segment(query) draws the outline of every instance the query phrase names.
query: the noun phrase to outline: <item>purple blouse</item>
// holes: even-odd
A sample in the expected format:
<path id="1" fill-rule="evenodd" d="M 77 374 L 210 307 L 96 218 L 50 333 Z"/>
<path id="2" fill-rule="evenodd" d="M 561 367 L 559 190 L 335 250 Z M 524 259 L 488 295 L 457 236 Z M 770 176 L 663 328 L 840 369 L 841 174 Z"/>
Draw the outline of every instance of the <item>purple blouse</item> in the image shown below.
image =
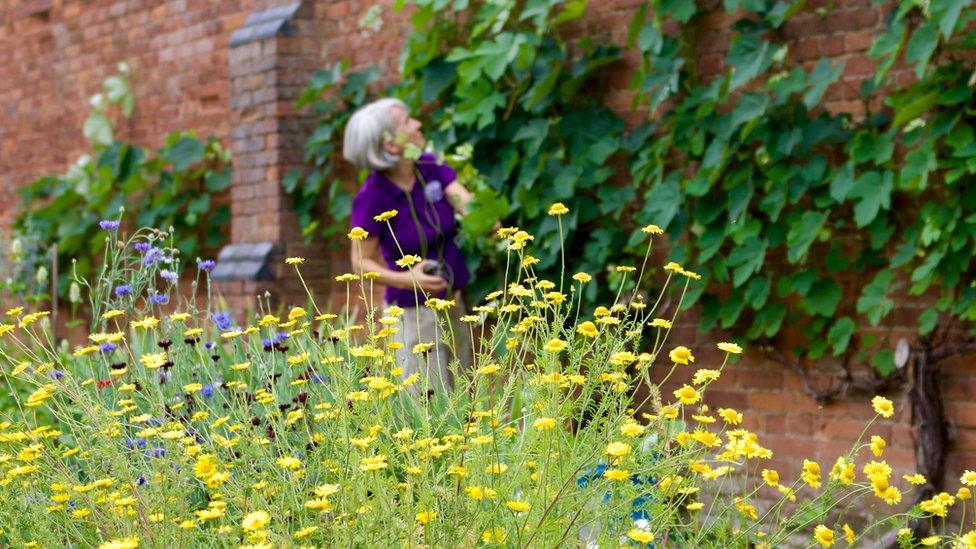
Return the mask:
<path id="1" fill-rule="evenodd" d="M 457 232 L 454 210 L 446 198 L 444 190 L 457 176 L 453 169 L 437 162 L 433 154 L 424 153 L 415 163 L 423 179 L 417 177 L 412 189 L 408 192 L 398 187 L 383 174 L 375 171 L 368 176 L 353 201 L 350 222 L 353 227 L 358 226 L 379 238 L 381 254 L 391 270 L 406 271 L 394 263 L 402 257 L 397 242 L 404 253 L 441 261 L 449 287 L 435 297 L 444 298 L 467 285 L 470 275 L 461 252 L 454 240 Z M 403 307 L 415 307 L 417 303 L 413 288 L 386 287 L 385 302 Z M 388 222 L 397 236 L 395 241 L 386 223 L 374 221 L 374 216 L 394 208 L 399 213 Z M 418 294 L 421 306 L 424 294 Z M 416 216 L 411 215 L 411 204 Z"/>

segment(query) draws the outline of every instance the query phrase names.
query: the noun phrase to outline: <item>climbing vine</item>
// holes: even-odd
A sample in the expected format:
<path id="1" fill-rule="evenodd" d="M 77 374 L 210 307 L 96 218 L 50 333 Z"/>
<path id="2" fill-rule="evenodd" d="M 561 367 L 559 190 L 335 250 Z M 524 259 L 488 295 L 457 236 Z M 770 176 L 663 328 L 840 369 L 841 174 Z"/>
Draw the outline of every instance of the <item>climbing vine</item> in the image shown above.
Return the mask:
<path id="1" fill-rule="evenodd" d="M 936 380 L 940 360 L 972 349 L 976 302 L 976 183 L 976 143 L 973 133 L 976 8 L 964 0 L 876 2 L 885 23 L 868 51 L 878 70 L 859 87 L 863 117 L 824 109 L 823 96 L 843 76 L 844 62 L 821 59 L 811 63 L 798 62 L 783 27 L 805 7 L 802 0 L 725 0 L 719 4 L 683 0 L 646 0 L 637 8 L 624 45 L 594 35 L 581 37 L 572 24 L 587 10 L 585 0 L 465 1 L 416 0 L 409 2 L 413 29 L 401 57 L 402 80 L 393 92 L 427 114 L 425 132 L 444 150 L 464 143 L 474 146 L 472 163 L 499 201 L 479 215 L 494 216 L 507 209 L 505 220 L 533 233 L 542 271 L 556 267 L 559 232 L 554 219 L 539 214 L 553 202 L 567 203 L 571 213 L 563 218 L 566 248 L 576 250 L 567 268 L 595 273 L 603 282 L 615 282 L 609 265 L 640 262 L 642 251 L 632 229 L 651 222 L 664 227 L 671 236 L 670 258 L 700 271 L 704 279 L 685 303 L 699 306 L 702 329 L 725 328 L 802 375 L 825 359 L 844 368 L 832 386 L 806 388 L 822 402 L 859 390 L 877 390 L 911 377 L 914 419 L 945 448 L 946 434 Z M 703 19 L 718 10 L 733 21 L 722 70 L 715 75 L 698 72 L 696 46 Z M 628 125 L 603 103 L 611 77 L 621 70 L 622 51 L 633 49 L 640 61 L 629 82 L 637 112 L 649 112 L 642 122 Z M 894 343 L 878 335 L 900 305 L 917 304 L 917 337 L 901 344 L 909 351 L 896 360 Z M 344 114 L 328 112 L 317 136 L 335 142 Z M 349 198 L 333 201 L 333 223 L 344 228 Z M 922 452 L 919 469 L 940 480 L 942 475 L 922 462 L 942 463 L 944 459 Z M 347 79 L 346 93 L 363 94 L 361 79 Z M 612 284 L 595 284 L 588 292 L 606 291 Z M 825 18 L 833 6 L 811 10 Z M 895 76 L 911 72 L 913 84 Z"/>

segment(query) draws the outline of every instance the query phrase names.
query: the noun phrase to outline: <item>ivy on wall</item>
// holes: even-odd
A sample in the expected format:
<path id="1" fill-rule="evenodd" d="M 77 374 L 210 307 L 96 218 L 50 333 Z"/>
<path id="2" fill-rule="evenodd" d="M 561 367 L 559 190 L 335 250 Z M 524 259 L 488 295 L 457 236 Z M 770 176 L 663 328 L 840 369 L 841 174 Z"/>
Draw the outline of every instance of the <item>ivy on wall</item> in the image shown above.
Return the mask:
<path id="1" fill-rule="evenodd" d="M 845 368 L 837 385 L 808 391 L 824 402 L 859 388 L 873 392 L 909 375 L 897 370 L 892 344 L 876 334 L 900 302 L 921 295 L 916 338 L 911 342 L 913 418 L 927 429 L 919 454 L 920 470 L 939 480 L 947 438 L 937 381 L 938 363 L 952 354 L 972 351 L 976 301 L 976 141 L 973 134 L 976 7 L 964 0 L 876 2 L 885 23 L 868 51 L 878 70 L 858 90 L 868 112 L 861 118 L 823 109 L 823 95 L 844 73 L 844 63 L 823 59 L 807 64 L 796 62 L 783 26 L 805 6 L 803 0 L 724 0 L 720 3 L 685 0 L 647 0 L 637 7 L 624 48 L 637 50 L 640 64 L 630 80 L 635 106 L 649 112 L 645 122 L 629 127 L 602 103 L 609 75 L 621 69 L 622 47 L 565 28 L 583 15 L 588 3 L 579 0 L 475 1 L 412 0 L 410 15 L 413 28 L 401 56 L 401 81 L 392 91 L 426 114 L 425 132 L 443 149 L 473 144 L 472 164 L 483 177 L 486 207 L 472 214 L 483 222 L 507 209 L 505 221 L 534 233 L 540 270 L 556 269 L 559 232 L 553 217 L 541 215 L 552 202 L 564 202 L 572 212 L 563 219 L 567 249 L 577 250 L 566 268 L 595 273 L 603 283 L 586 286 L 591 295 L 615 287 L 611 265 L 639 263 L 643 254 L 632 228 L 652 222 L 666 228 L 672 238 L 671 257 L 704 274 L 687 304 L 700 306 L 702 328 L 723 327 L 801 373 L 828 357 Z M 324 116 L 309 149 L 322 167 L 327 159 L 314 150 L 334 152 L 347 113 L 367 99 L 364 88 L 376 75 L 369 71 L 345 78 L 333 71 L 329 86 L 342 86 L 342 97 L 318 110 Z M 733 20 L 723 73 L 698 74 L 696 46 L 703 18 L 718 10 Z M 323 222 L 337 230 L 345 229 L 351 190 L 347 182 L 335 181 L 328 192 L 331 216 Z M 289 190 L 316 199 L 316 187 L 295 177 Z M 891 74 L 897 70 L 914 72 L 914 84 L 898 84 Z M 861 364 L 875 375 L 858 381 L 852 373 Z M 796 335 L 792 348 L 783 348 L 785 329 Z M 470 254 L 475 265 L 482 260 L 475 245 Z M 832 8 L 815 10 L 823 18 Z"/>

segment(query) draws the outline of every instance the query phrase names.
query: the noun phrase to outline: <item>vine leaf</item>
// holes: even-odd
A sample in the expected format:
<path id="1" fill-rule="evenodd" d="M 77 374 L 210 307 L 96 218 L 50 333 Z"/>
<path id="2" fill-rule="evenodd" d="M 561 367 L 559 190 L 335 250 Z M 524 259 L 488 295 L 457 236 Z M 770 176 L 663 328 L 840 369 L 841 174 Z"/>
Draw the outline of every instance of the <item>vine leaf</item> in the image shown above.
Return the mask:
<path id="1" fill-rule="evenodd" d="M 788 252 L 788 258 L 791 263 L 795 264 L 804 258 L 810 246 L 814 241 L 827 218 L 827 214 L 824 212 L 809 211 L 804 213 L 799 222 L 791 226 L 787 236 Z"/>
<path id="2" fill-rule="evenodd" d="M 834 355 L 838 355 L 844 352 L 847 348 L 856 327 L 855 321 L 846 315 L 835 322 L 828 331 L 827 338 L 827 342 L 832 348 Z"/>
<path id="3" fill-rule="evenodd" d="M 890 207 L 890 196 L 893 186 L 892 180 L 894 175 L 889 170 L 882 173 L 875 171 L 868 171 L 858 177 L 852 190 L 850 196 L 858 201 L 854 209 L 856 223 L 859 228 L 863 228 L 872 222 L 882 208 L 886 209 Z"/>
<path id="4" fill-rule="evenodd" d="M 833 83 L 840 77 L 844 70 L 845 62 L 842 61 L 834 65 L 827 59 L 823 57 L 815 66 L 811 72 L 807 81 L 812 83 L 811 87 L 803 94 L 803 103 L 807 109 L 812 109 L 819 104 L 822 97 L 829 85 Z"/>
<path id="5" fill-rule="evenodd" d="M 905 57 L 907 62 L 916 64 L 915 70 L 917 78 L 922 78 L 925 72 L 930 56 L 934 51 L 938 43 L 938 33 L 935 21 L 929 20 L 917 28 L 912 35 L 906 46 Z"/>

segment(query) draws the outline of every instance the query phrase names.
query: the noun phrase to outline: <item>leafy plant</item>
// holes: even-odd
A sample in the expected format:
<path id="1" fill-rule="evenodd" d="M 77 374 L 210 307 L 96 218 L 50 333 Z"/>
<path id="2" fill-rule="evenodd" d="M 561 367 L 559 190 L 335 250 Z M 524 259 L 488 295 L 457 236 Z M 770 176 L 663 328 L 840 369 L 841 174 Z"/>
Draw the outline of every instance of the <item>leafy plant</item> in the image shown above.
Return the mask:
<path id="1" fill-rule="evenodd" d="M 119 219 L 122 209 L 134 213 L 133 220 L 137 225 L 172 227 L 180 231 L 181 239 L 174 245 L 184 257 L 191 259 L 215 250 L 226 238 L 230 209 L 221 199 L 230 184 L 230 153 L 213 137 L 203 141 L 190 132 L 178 132 L 167 137 L 163 146 L 153 151 L 116 139 L 111 122 L 112 109 L 117 108 L 127 117 L 135 106 L 128 84 L 128 69 L 123 65 L 120 74 L 107 78 L 104 85 L 105 94 L 97 94 L 92 100 L 92 110 L 83 127 L 92 148 L 91 154 L 85 154 L 63 174 L 43 176 L 20 190 L 22 210 L 14 225 L 18 231 L 42 242 L 57 242 L 59 272 L 91 278 L 98 258 L 104 255 L 106 245 L 115 246 L 99 225 L 104 220 Z M 68 298 L 70 276 L 58 280 L 58 292 Z"/>

